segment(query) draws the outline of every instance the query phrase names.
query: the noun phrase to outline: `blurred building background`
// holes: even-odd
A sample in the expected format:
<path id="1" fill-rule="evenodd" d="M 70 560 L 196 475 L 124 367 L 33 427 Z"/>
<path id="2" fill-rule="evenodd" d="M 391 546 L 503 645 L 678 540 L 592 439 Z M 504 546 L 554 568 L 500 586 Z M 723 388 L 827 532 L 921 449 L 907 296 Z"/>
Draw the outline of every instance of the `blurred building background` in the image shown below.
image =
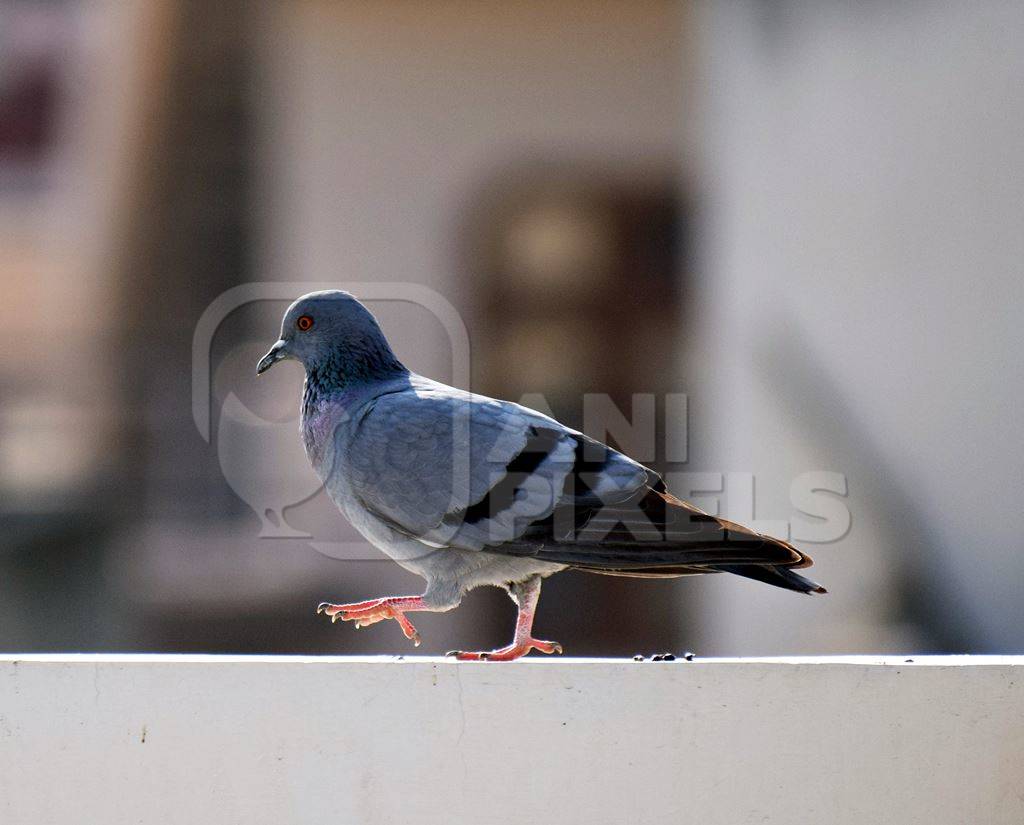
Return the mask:
<path id="1" fill-rule="evenodd" d="M 585 397 L 607 397 L 633 423 L 652 415 L 654 438 L 630 441 L 620 421 L 610 436 L 712 510 L 789 535 L 812 555 L 829 597 L 809 599 L 729 577 L 651 583 L 567 573 L 546 582 L 537 629 L 581 655 L 693 648 L 701 655 L 946 650 L 1019 652 L 1024 646 L 1022 516 L 1013 504 L 1024 473 L 1018 411 L 1024 404 L 1017 308 L 1024 297 L 1024 175 L 1016 155 L 1024 137 L 1024 8 L 1012 3 L 590 2 L 347 2 L 0 0 L 0 329 L 0 649 L 410 652 L 396 627 L 356 632 L 313 615 L 315 603 L 418 591 L 422 583 L 364 545 L 317 488 L 295 433 L 302 370 L 292 363 L 255 380 L 253 365 L 276 336 L 285 296 L 321 283 L 393 285 L 394 297 L 371 305 L 407 365 L 441 380 L 460 381 L 456 349 L 431 308 L 400 299 L 404 282 L 428 287 L 454 307 L 469 333 L 472 389 L 548 408 L 566 422 L 584 427 Z M 503 593 L 478 591 L 455 613 L 418 619 L 427 653 L 505 643 L 514 610 Z M 846 490 L 820 493 L 853 517 L 839 540 L 812 542 L 816 521 L 797 509 L 793 481 L 811 470 L 842 474 Z M 214 304 L 232 286 L 291 281 L 276 299 Z M 217 322 L 201 361 L 210 374 L 194 388 L 194 336 L 204 314 Z M 208 432 L 196 426 L 192 402 L 211 416 Z"/>

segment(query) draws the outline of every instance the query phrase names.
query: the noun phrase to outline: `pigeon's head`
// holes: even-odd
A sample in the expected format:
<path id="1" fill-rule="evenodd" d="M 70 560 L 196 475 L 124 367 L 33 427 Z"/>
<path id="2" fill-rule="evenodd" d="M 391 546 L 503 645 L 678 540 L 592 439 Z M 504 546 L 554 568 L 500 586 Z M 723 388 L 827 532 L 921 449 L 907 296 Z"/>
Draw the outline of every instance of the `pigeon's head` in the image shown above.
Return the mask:
<path id="1" fill-rule="evenodd" d="M 285 312 L 279 339 L 257 365 L 257 374 L 263 373 L 278 361 L 289 358 L 302 362 L 308 375 L 326 383 L 348 384 L 354 381 L 381 379 L 404 369 L 393 353 L 374 316 L 351 294 L 337 289 L 306 294 L 295 301 Z"/>

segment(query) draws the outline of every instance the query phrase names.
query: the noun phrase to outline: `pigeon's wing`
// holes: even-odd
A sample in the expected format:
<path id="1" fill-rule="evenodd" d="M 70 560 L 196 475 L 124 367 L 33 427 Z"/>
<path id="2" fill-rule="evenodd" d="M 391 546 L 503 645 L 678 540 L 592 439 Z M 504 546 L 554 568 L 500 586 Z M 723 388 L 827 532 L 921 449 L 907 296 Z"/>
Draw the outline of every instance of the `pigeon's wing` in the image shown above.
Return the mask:
<path id="1" fill-rule="evenodd" d="M 669 493 L 659 475 L 583 434 L 563 428 L 559 443 L 572 446 L 572 462 L 559 464 L 559 476 L 553 480 L 562 487 L 553 508 L 532 518 L 526 513 L 516 513 L 519 486 L 529 484 L 532 479 L 515 458 L 506 477 L 472 508 L 446 515 L 445 524 L 460 525 L 453 538 L 462 546 L 483 546 L 486 551 L 539 559 L 591 572 L 625 576 L 658 577 L 727 572 L 800 592 L 825 592 L 819 585 L 792 571 L 812 564 L 811 558 L 786 542 L 756 532 L 726 519 L 711 515 Z"/>
<path id="2" fill-rule="evenodd" d="M 708 514 L 668 493 L 660 476 L 622 454 L 525 407 L 443 388 L 402 392 L 382 397 L 363 419 L 350 450 L 354 490 L 366 506 L 401 531 L 435 548 L 454 547 L 532 558 L 605 574 L 636 576 L 670 576 L 727 571 L 805 593 L 821 588 L 789 569 L 809 566 L 812 560 L 791 545 Z"/>
<path id="3" fill-rule="evenodd" d="M 502 544 L 522 536 L 532 524 L 552 514 L 563 500 L 567 479 L 576 465 L 582 436 L 546 416 L 516 404 L 472 395 L 445 387 L 427 385 L 381 396 L 365 411 L 345 450 L 347 471 L 352 490 L 362 504 L 397 529 L 428 544 L 473 549 Z M 596 491 L 610 500 L 627 497 L 651 472 L 616 452 L 617 459 L 608 461 L 601 478 L 593 482 Z"/>

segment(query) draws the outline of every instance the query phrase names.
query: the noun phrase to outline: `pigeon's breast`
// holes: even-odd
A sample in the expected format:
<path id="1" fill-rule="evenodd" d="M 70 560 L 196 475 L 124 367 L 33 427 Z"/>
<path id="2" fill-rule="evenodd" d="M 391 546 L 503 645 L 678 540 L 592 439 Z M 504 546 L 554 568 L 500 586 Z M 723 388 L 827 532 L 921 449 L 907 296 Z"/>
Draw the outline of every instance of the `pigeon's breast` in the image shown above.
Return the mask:
<path id="1" fill-rule="evenodd" d="M 339 428 L 347 427 L 349 418 L 344 407 L 336 402 L 326 401 L 303 413 L 301 421 L 301 434 L 306 453 L 315 471 L 326 482 L 334 462 L 334 447 Z"/>

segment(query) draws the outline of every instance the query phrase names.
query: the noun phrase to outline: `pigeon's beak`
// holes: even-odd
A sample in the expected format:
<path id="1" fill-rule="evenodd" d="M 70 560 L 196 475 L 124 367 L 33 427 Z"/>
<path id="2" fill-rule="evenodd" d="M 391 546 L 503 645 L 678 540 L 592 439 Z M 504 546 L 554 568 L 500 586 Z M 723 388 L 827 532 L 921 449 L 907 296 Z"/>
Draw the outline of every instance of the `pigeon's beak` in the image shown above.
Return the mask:
<path id="1" fill-rule="evenodd" d="M 267 370 L 277 362 L 283 359 L 287 356 L 285 349 L 287 342 L 283 339 L 277 341 L 263 358 L 257 363 L 257 375 L 261 374 Z"/>

